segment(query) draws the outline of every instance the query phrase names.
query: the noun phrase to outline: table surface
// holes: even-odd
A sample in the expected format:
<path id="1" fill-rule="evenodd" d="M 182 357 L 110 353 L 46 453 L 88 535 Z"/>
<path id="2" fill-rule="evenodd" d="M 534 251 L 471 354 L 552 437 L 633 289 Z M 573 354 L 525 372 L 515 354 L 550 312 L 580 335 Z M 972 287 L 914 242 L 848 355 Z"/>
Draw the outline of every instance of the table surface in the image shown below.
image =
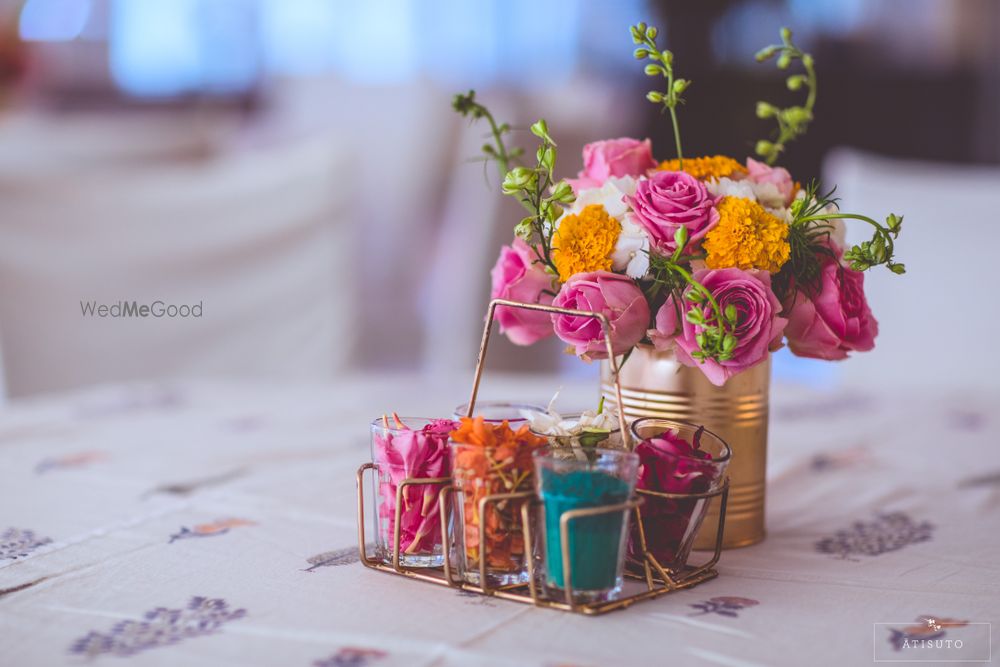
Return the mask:
<path id="1" fill-rule="evenodd" d="M 998 396 L 843 390 L 825 393 L 778 385 L 772 397 L 767 539 L 757 546 L 723 553 L 717 580 L 604 616 L 589 618 L 469 594 L 371 571 L 357 563 L 354 473 L 369 451 L 367 423 L 384 411 L 442 415 L 464 400 L 468 382 L 403 376 L 358 376 L 333 385 L 210 383 L 131 384 L 97 388 L 10 405 L 0 412 L 0 665 L 116 664 L 129 665 L 281 665 L 358 666 L 419 665 L 574 666 L 621 665 L 853 665 L 912 656 L 895 641 L 942 636 L 963 641 L 965 652 L 989 650 L 985 624 L 1000 617 L 1000 465 Z M 483 395 L 546 402 L 556 379 L 487 377 Z M 579 380 L 564 388 L 560 404 L 584 408 L 596 394 L 595 384 Z M 928 631 L 921 617 L 968 622 Z"/>

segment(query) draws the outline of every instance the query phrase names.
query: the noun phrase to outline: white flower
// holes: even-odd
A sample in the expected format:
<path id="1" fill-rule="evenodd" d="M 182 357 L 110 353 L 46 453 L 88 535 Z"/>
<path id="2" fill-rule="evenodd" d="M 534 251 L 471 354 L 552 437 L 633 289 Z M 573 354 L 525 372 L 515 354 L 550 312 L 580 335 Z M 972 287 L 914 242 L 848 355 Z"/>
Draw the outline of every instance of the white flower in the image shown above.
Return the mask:
<path id="1" fill-rule="evenodd" d="M 710 180 L 705 183 L 706 189 L 714 196 L 730 196 L 757 201 L 759 201 L 752 183 L 747 180 L 734 180 L 727 177 L 724 177 L 717 180 Z"/>
<path id="2" fill-rule="evenodd" d="M 576 199 L 569 212 L 578 213 L 588 205 L 598 204 L 603 206 L 609 215 L 620 221 L 625 214 L 631 209 L 625 200 L 626 196 L 634 196 L 636 189 L 636 179 L 630 176 L 619 177 L 609 177 L 601 187 L 584 189 L 579 192 Z"/>
<path id="3" fill-rule="evenodd" d="M 592 410 L 585 411 L 576 416 L 565 418 L 555 410 L 555 403 L 560 391 L 556 391 L 545 412 L 529 410 L 522 410 L 520 415 L 527 420 L 532 431 L 540 434 L 556 436 L 573 436 L 582 433 L 587 429 L 612 431 L 618 427 L 615 417 L 609 411 L 599 412 Z"/>
<path id="4" fill-rule="evenodd" d="M 620 220 L 621 231 L 612 254 L 612 268 L 617 271 L 624 271 L 629 278 L 640 279 L 646 275 L 649 269 L 649 239 L 644 229 L 636 223 L 632 214 L 628 213 Z"/>

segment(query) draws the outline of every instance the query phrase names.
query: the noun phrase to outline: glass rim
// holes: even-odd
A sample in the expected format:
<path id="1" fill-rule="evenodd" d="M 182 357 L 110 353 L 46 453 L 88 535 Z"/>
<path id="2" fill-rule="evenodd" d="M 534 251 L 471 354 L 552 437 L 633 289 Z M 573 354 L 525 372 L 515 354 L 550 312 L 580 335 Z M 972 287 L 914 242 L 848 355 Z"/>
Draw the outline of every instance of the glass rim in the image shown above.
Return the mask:
<path id="1" fill-rule="evenodd" d="M 534 411 L 544 411 L 545 407 L 535 404 L 523 402 L 500 400 L 487 400 L 483 401 L 477 400 L 474 407 L 478 410 L 488 407 L 507 407 L 515 409 L 530 409 Z M 467 417 L 468 409 L 470 402 L 466 401 L 455 407 L 453 411 L 453 415 L 459 415 L 464 418 Z M 527 421 L 527 418 L 519 416 L 512 419 L 483 418 L 485 421 L 490 422 L 515 421 L 520 422 Z M 473 413 L 472 417 L 481 416 Z"/>
<path id="2" fill-rule="evenodd" d="M 420 422 L 422 426 L 434 421 L 449 421 L 456 422 L 457 420 L 445 417 L 430 417 L 402 416 L 396 415 L 404 425 L 402 428 L 391 424 L 392 416 L 386 415 L 374 419 L 370 424 L 371 429 L 378 429 L 383 432 L 400 433 L 408 431 L 419 430 L 419 427 L 415 429 L 407 425 L 407 422 Z M 388 421 L 388 425 L 384 420 L 384 416 Z"/>
<path id="3" fill-rule="evenodd" d="M 712 437 L 724 447 L 723 452 L 719 457 L 714 456 L 708 461 L 719 464 L 727 462 L 732 458 L 732 451 L 727 441 L 713 431 L 703 426 L 688 421 L 658 417 L 642 417 L 632 422 L 629 429 L 631 434 L 635 439 L 635 446 L 645 440 L 638 432 L 637 425 L 648 424 L 666 425 L 671 428 L 681 427 L 694 430 L 703 429 L 703 433 Z M 706 460 L 691 456 L 681 455 L 670 452 L 663 452 L 664 455 L 680 459 L 690 459 L 704 462 Z"/>

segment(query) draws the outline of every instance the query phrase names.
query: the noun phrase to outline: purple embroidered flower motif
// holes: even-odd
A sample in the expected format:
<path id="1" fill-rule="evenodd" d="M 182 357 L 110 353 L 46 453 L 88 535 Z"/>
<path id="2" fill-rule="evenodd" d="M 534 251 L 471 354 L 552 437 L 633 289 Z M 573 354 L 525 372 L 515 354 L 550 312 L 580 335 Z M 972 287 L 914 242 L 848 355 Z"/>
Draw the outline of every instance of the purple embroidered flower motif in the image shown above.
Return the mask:
<path id="1" fill-rule="evenodd" d="M 388 655 L 385 651 L 374 649 L 351 647 L 343 647 L 334 654 L 327 658 L 319 660 L 313 662 L 313 667 L 364 667 L 380 660 Z"/>
<path id="2" fill-rule="evenodd" d="M 457 593 L 464 600 L 466 604 L 473 605 L 492 607 L 496 606 L 493 596 L 485 595 L 471 591 L 461 590 Z"/>
<path id="3" fill-rule="evenodd" d="M 320 567 L 333 566 L 340 566 L 347 565 L 359 562 L 360 558 L 358 547 L 354 546 L 325 552 L 313 556 L 307 559 L 310 566 L 302 571 L 310 572 Z M 375 548 L 374 544 L 369 543 L 367 547 L 367 551 L 371 551 Z"/>
<path id="4" fill-rule="evenodd" d="M 14 560 L 25 557 L 38 548 L 53 542 L 50 538 L 36 535 L 34 531 L 30 530 L 14 528 L 7 528 L 0 536 L 0 560 Z"/>
<path id="5" fill-rule="evenodd" d="M 255 522 L 243 519 L 235 518 L 229 518 L 227 519 L 219 519 L 212 522 L 196 525 L 192 528 L 182 526 L 179 532 L 172 535 L 168 543 L 172 543 L 177 540 L 201 537 L 206 537 L 217 536 L 226 534 L 233 528 L 243 526 L 256 525 Z"/>
<path id="6" fill-rule="evenodd" d="M 866 448 L 862 446 L 858 446 L 848 449 L 826 453 L 819 453 L 813 456 L 809 462 L 809 468 L 814 472 L 825 472 L 853 467 L 870 459 Z"/>
<path id="7" fill-rule="evenodd" d="M 43 474 L 52 470 L 56 470 L 68 468 L 73 468 L 84 467 L 90 464 L 108 458 L 104 452 L 96 451 L 87 451 L 74 454 L 53 458 L 44 459 L 37 464 L 35 468 L 36 474 Z"/>
<path id="8" fill-rule="evenodd" d="M 738 612 L 746 608 L 758 605 L 758 601 L 753 599 L 741 597 L 729 596 L 719 596 L 696 604 L 688 605 L 701 611 L 690 614 L 692 616 L 712 614 L 716 614 L 728 617 L 738 617 Z"/>
<path id="9" fill-rule="evenodd" d="M 820 540 L 814 545 L 818 552 L 834 555 L 842 559 L 857 555 L 876 556 L 901 549 L 908 545 L 931 540 L 935 526 L 927 521 L 916 523 L 906 513 L 897 512 L 888 514 L 880 514 L 873 521 L 865 522 L 857 521 L 848 529 L 838 531 L 832 536 Z"/>
<path id="10" fill-rule="evenodd" d="M 224 623 L 243 618 L 246 614 L 246 609 L 231 610 L 226 601 L 218 598 L 193 597 L 185 609 L 170 609 L 159 607 L 145 613 L 143 621 L 123 621 L 116 624 L 106 633 L 92 632 L 74 642 L 69 649 L 71 653 L 89 657 L 105 654 L 120 656 L 129 656 L 145 650 L 175 644 L 186 639 L 217 633 Z"/>

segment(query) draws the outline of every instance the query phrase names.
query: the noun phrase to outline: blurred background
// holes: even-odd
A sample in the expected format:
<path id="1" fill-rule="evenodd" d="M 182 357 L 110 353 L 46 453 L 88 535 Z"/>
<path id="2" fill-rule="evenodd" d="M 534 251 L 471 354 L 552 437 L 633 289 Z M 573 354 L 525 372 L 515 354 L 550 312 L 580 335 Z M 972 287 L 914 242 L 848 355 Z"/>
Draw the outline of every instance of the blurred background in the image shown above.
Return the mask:
<path id="1" fill-rule="evenodd" d="M 787 25 L 819 64 L 818 116 L 806 138 L 791 147 L 784 163 L 798 180 L 837 184 L 843 207 L 881 219 L 891 211 L 906 215 L 897 253 L 910 272 L 899 279 L 880 269 L 867 276 L 869 300 L 882 328 L 876 352 L 831 365 L 777 355 L 777 379 L 830 387 L 850 382 L 996 387 L 1000 361 L 985 348 L 1000 320 L 992 243 L 998 241 L 1000 183 L 1000 2 L 992 0 L 622 0 L 0 0 L 0 366 L 7 398 L 128 379 L 197 376 L 331 380 L 347 372 L 471 372 L 489 292 L 489 270 L 520 216 L 518 206 L 500 196 L 495 170 L 477 160 L 485 128 L 471 127 L 449 109 L 452 93 L 472 89 L 530 147 L 529 123 L 543 116 L 560 145 L 558 172 L 567 177 L 579 170 L 584 142 L 619 136 L 651 137 L 658 158 L 672 158 L 669 122 L 643 96 L 649 87 L 633 54 L 628 25 L 643 20 L 657 25 L 682 77 L 694 80 L 680 118 L 687 153 L 746 156 L 771 127 L 753 115 L 757 99 L 786 102 L 792 97 L 774 63 L 756 64 L 752 55 Z M 490 364 L 508 371 L 596 372 L 562 353 L 558 340 L 521 350 L 498 338 Z M 85 318 L 80 302 L 114 303 L 202 304 L 202 318 Z"/>

